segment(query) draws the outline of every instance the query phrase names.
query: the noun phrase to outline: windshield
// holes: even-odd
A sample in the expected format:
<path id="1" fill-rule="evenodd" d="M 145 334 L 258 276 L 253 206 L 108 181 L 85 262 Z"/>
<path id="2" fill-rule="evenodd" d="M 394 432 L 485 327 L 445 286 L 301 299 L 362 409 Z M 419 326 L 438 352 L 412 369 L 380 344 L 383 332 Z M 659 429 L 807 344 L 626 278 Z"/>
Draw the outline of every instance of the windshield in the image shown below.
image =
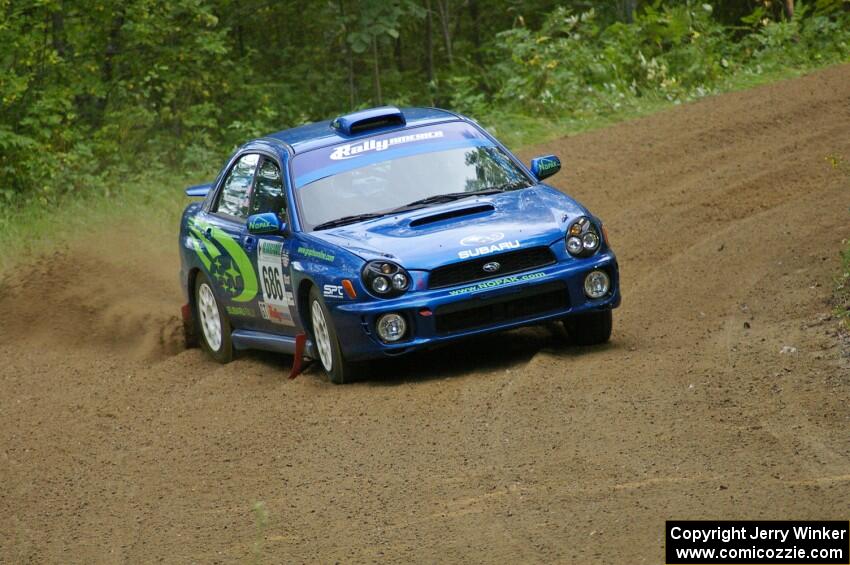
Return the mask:
<path id="1" fill-rule="evenodd" d="M 293 163 L 296 191 L 303 228 L 308 231 L 334 226 L 334 220 L 351 219 L 347 223 L 394 211 L 400 208 L 413 209 L 456 199 L 479 192 L 520 188 L 531 184 L 527 176 L 512 161 L 507 154 L 467 124 L 456 123 L 411 130 L 418 133 L 392 137 L 386 134 L 359 142 L 322 149 L 323 157 L 310 152 L 296 156 Z"/>

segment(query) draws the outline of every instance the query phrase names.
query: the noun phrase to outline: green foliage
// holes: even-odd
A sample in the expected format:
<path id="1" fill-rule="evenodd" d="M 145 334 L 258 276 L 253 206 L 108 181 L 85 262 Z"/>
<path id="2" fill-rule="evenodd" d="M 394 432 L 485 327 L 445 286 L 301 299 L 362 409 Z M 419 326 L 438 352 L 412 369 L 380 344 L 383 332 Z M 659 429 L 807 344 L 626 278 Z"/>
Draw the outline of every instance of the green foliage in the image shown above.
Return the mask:
<path id="1" fill-rule="evenodd" d="M 844 0 L 797 1 L 795 17 L 789 21 L 779 2 L 764 0 L 717 0 L 711 4 L 688 0 L 610 2 L 525 0 L 332 0 L 315 3 L 218 0 L 0 0 L 0 202 L 4 210 L 54 202 L 66 194 L 110 198 L 121 179 L 179 169 L 183 176 L 212 177 L 227 152 L 249 138 L 381 102 L 403 105 L 442 105 L 470 114 L 517 143 L 652 108 L 655 104 L 686 101 L 729 87 L 742 80 L 847 60 L 850 55 L 850 2 Z M 638 5 L 634 15 L 624 11 L 628 4 Z"/>
<path id="2" fill-rule="evenodd" d="M 500 32 L 491 75 L 498 104 L 544 113 L 553 117 L 595 115 L 640 105 L 645 98 L 685 101 L 713 92 L 737 73 L 748 72 L 758 74 L 784 67 L 811 67 L 825 62 L 846 60 L 850 54 L 850 20 L 843 11 L 831 18 L 823 12 L 812 14 L 800 3 L 794 21 L 767 19 L 761 6 L 754 13 L 755 28 L 740 41 L 735 41 L 730 29 L 717 22 L 710 4 L 663 4 L 655 2 L 636 15 L 633 24 L 618 23 L 602 26 L 593 10 L 576 14 L 565 8 L 556 9 L 538 31 L 518 28 Z"/>
<path id="3" fill-rule="evenodd" d="M 399 39 L 402 20 L 408 17 L 419 18 L 424 17 L 424 8 L 409 0 L 399 2 L 365 2 L 360 5 L 357 13 L 346 18 L 346 29 L 350 29 L 346 35 L 346 39 L 354 53 L 363 53 L 371 48 L 373 40 L 385 43 L 392 39 Z"/>

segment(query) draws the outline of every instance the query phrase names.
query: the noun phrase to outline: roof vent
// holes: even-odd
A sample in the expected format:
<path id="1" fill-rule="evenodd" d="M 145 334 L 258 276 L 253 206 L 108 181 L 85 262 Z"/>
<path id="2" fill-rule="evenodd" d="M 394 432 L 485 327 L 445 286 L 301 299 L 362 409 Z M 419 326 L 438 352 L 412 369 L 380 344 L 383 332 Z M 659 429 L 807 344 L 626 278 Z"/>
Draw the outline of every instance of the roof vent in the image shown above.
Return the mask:
<path id="1" fill-rule="evenodd" d="M 406 123 L 403 113 L 397 107 L 389 106 L 380 107 L 364 110 L 340 116 L 333 120 L 331 127 L 340 133 L 347 135 L 355 135 L 366 132 L 376 130 L 404 126 Z"/>

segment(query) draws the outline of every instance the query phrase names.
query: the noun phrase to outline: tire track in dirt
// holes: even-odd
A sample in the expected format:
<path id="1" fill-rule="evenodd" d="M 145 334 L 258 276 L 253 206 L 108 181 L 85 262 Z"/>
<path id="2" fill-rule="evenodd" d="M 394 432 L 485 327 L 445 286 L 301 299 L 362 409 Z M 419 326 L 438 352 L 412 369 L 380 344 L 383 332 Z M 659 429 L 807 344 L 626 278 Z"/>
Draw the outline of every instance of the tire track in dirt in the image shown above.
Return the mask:
<path id="1" fill-rule="evenodd" d="M 611 344 L 585 349 L 563 348 L 560 326 L 529 328 L 373 365 L 371 378 L 352 386 L 332 387 L 312 372 L 290 382 L 284 378 L 289 359 L 257 353 L 222 367 L 179 345 L 176 236 L 131 225 L 79 242 L 2 278 L 0 349 L 0 481 L 0 560 L 9 562 L 244 561 L 259 553 L 267 561 L 363 561 L 367 560 L 661 562 L 665 518 L 844 518 L 850 494 L 850 367 L 838 348 L 827 302 L 841 239 L 850 236 L 850 181 L 825 161 L 829 154 L 850 159 L 850 66 L 841 66 L 798 79 L 705 100 L 612 127 L 530 148 L 523 155 L 558 152 L 566 166 L 554 182 L 604 218 L 621 262 L 624 296 Z M 269 521 L 258 533 L 254 504 L 262 500 Z"/>

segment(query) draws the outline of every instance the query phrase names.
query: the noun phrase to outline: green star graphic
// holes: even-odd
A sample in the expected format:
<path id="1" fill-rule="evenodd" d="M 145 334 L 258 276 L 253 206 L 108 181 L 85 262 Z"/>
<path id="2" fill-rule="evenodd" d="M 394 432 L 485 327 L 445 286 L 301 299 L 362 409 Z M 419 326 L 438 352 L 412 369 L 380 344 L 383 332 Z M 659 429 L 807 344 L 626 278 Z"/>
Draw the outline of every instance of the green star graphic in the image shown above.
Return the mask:
<path id="1" fill-rule="evenodd" d="M 230 265 L 230 266 L 225 272 L 225 274 L 229 276 L 231 280 L 235 283 L 238 279 L 240 275 L 239 271 L 235 269 L 234 269 L 232 265 Z"/>

